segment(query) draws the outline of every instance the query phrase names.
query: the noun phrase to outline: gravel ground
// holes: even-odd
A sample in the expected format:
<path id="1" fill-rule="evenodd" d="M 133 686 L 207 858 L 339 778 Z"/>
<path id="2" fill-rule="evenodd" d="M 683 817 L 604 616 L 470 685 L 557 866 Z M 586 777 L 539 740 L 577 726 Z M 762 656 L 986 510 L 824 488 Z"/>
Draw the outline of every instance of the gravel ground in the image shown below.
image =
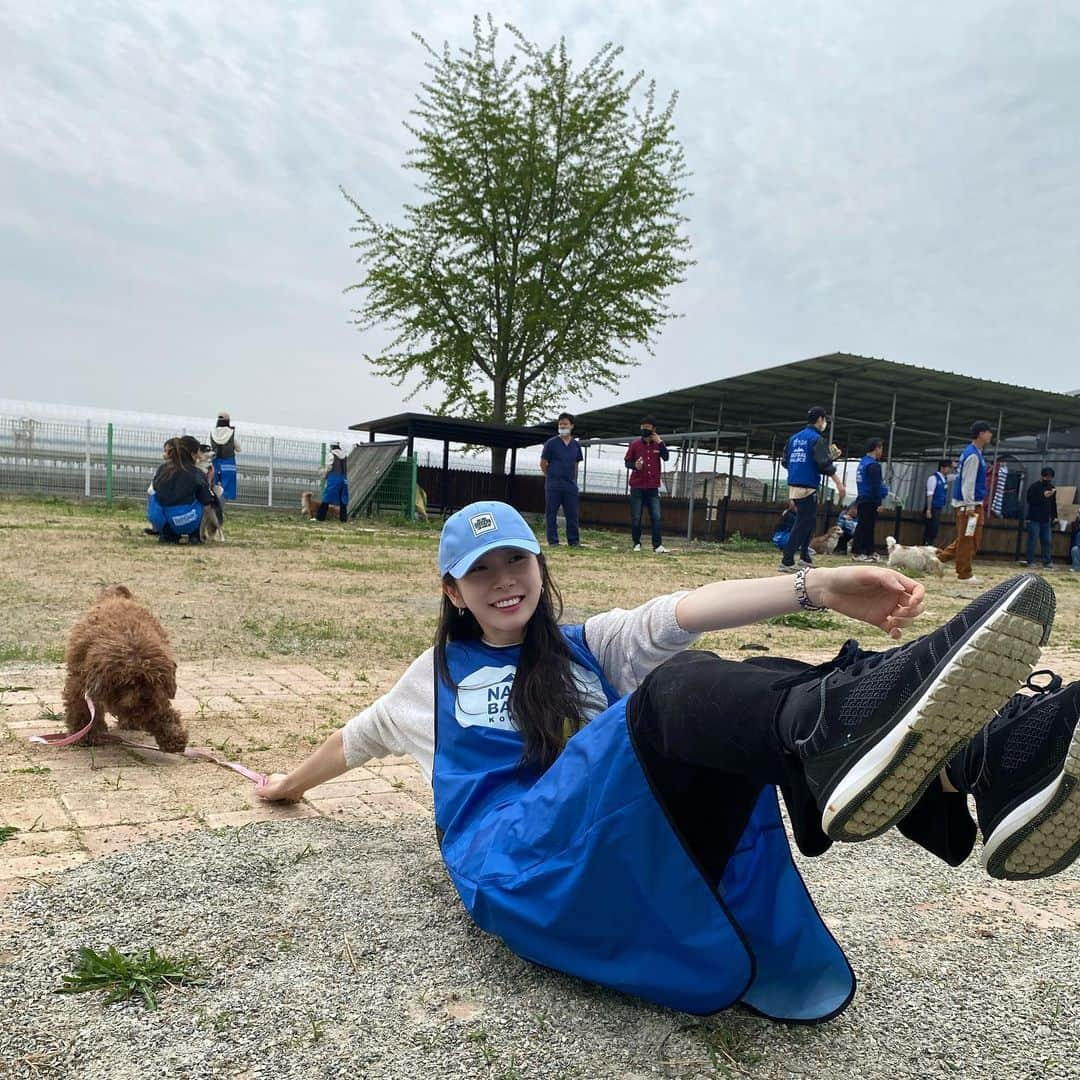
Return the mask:
<path id="1" fill-rule="evenodd" d="M 859 993 L 847 1012 L 823 1027 L 785 1027 L 736 1011 L 705 1020 L 664 1010 L 525 963 L 469 923 L 442 868 L 429 822 L 343 824 L 304 820 L 190 834 L 82 865 L 12 898 L 0 950 L 0 1076 L 65 1078 L 212 1077 L 545 1078 L 738 1077 L 1019 1077 L 1080 1075 L 1079 882 L 1076 875 L 1020 888 L 987 881 L 974 863 L 954 872 L 896 838 L 843 848 L 803 865 L 814 894 L 860 977 Z M 104 1007 L 99 994 L 55 995 L 81 945 L 197 955 L 211 968 L 206 986 L 164 991 L 155 1013 L 133 1002 Z"/>

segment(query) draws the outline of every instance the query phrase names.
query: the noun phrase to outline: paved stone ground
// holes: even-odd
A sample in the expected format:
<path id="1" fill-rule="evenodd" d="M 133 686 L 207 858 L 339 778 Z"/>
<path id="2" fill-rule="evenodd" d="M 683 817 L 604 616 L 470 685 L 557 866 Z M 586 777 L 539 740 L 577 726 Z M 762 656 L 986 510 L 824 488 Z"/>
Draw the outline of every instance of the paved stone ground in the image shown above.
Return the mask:
<path id="1" fill-rule="evenodd" d="M 0 739 L 18 748 L 4 757 L 8 777 L 33 777 L 33 797 L 3 797 L 0 823 L 20 830 L 0 846 L 0 898 L 33 881 L 95 857 L 186 830 L 240 825 L 255 821 L 325 816 L 339 820 L 362 818 L 388 820 L 431 813 L 430 788 L 410 758 L 385 758 L 311 790 L 302 802 L 291 806 L 265 804 L 254 797 L 250 781 L 219 766 L 156 752 L 115 746 L 53 748 L 28 743 L 30 735 L 62 729 L 62 721 L 49 713 L 59 710 L 63 670 L 57 666 L 28 665 L 17 672 L 8 664 L 0 683 L 27 688 L 0 692 Z M 212 749 L 220 756 L 266 772 L 286 769 L 326 735 L 323 729 L 291 749 L 273 748 L 259 744 L 252 720 L 269 707 L 309 714 L 323 701 L 328 707 L 350 702 L 346 715 L 373 698 L 370 685 L 302 663 L 255 664 L 249 660 L 238 666 L 206 663 L 180 665 L 176 706 L 189 721 L 193 746 L 207 746 L 205 729 L 213 727 Z M 199 724 L 200 713 L 213 715 L 213 724 Z M 141 742 L 140 732 L 125 735 Z"/>

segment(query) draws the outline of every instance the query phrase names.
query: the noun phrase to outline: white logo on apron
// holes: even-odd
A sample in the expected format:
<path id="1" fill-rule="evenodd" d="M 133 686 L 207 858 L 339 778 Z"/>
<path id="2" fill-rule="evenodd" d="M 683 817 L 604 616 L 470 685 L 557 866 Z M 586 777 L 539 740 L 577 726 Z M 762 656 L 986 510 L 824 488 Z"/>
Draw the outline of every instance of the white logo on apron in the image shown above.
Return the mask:
<path id="1" fill-rule="evenodd" d="M 500 667 L 486 666 L 478 669 L 462 680 L 458 687 L 455 703 L 455 718 L 461 727 L 480 726 L 509 731 L 517 730 L 509 714 L 509 700 L 516 668 L 513 664 Z M 574 663 L 572 673 L 581 697 L 582 706 L 586 719 L 591 719 L 606 708 L 607 702 L 599 677 L 592 671 Z"/>
<path id="2" fill-rule="evenodd" d="M 508 708 L 510 694 L 516 667 L 511 665 L 500 667 L 483 667 L 473 672 L 459 683 L 455 704 L 455 718 L 462 727 L 482 726 L 504 730 L 515 730 Z"/>

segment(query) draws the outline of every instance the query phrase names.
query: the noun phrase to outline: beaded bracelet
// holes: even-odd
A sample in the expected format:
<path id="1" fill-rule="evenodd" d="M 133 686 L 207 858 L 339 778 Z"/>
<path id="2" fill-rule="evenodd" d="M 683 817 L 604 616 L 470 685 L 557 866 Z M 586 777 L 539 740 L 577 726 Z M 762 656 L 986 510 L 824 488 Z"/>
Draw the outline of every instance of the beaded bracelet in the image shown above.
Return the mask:
<path id="1" fill-rule="evenodd" d="M 828 610 L 827 606 L 814 604 L 809 598 L 806 585 L 807 576 L 812 568 L 804 567 L 796 572 L 793 581 L 796 598 L 801 609 L 809 611 L 824 611 Z"/>

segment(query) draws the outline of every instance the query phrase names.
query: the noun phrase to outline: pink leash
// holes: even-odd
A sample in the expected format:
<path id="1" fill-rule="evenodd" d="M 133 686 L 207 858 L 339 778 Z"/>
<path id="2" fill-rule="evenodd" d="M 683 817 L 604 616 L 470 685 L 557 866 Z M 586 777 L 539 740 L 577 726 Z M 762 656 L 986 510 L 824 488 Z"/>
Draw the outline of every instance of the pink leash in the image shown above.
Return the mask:
<path id="1" fill-rule="evenodd" d="M 188 748 L 183 751 L 183 757 L 196 760 L 205 760 L 236 772 L 261 787 L 267 783 L 266 775 L 248 768 L 240 763 L 227 761 L 204 749 Z M 75 744 L 89 732 L 95 720 L 95 707 L 89 696 L 85 696 L 91 719 L 83 728 L 72 734 L 60 732 L 29 736 L 29 742 L 56 747 L 65 747 Z M 157 746 L 134 743 L 112 733 L 108 733 L 108 740 L 130 748 L 148 750 L 163 753 Z"/>

